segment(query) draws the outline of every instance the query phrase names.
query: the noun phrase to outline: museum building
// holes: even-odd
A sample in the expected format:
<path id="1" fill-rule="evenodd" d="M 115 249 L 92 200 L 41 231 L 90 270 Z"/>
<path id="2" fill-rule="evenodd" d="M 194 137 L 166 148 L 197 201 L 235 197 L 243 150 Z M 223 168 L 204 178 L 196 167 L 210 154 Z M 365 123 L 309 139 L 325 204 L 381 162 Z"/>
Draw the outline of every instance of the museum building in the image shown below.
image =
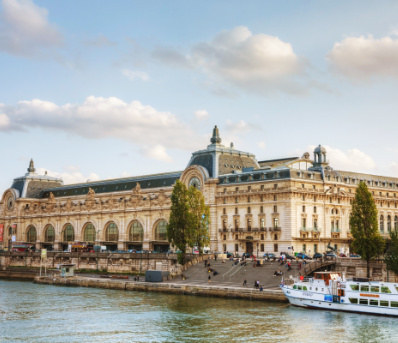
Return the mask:
<path id="1" fill-rule="evenodd" d="M 320 145 L 314 150 L 312 158 L 309 153 L 296 157 L 258 161 L 253 153 L 237 150 L 232 144 L 224 146 L 216 126 L 209 144 L 206 149 L 194 152 L 185 170 L 181 171 L 67 185 L 63 185 L 63 180 L 46 175 L 37 175 L 32 159 L 27 173 L 23 176 L 15 178 L 10 188 L 3 193 L 0 203 L 0 244 L 4 250 L 31 245 L 36 249 L 65 250 L 71 247 L 90 250 L 96 243 L 110 250 L 143 250 L 164 252 L 172 250 L 166 238 L 166 226 L 169 218 L 173 186 L 177 179 L 200 190 L 210 208 L 210 251 L 252 252 L 256 254 L 305 251 L 309 254 L 324 252 L 329 244 L 347 254 L 351 240 L 349 222 L 351 203 L 359 182 L 364 181 L 372 192 L 379 212 L 379 227 L 381 234 L 387 237 L 390 229 L 398 226 L 398 211 L 397 206 L 398 178 L 378 176 L 333 169 L 327 158 L 327 151 Z"/>

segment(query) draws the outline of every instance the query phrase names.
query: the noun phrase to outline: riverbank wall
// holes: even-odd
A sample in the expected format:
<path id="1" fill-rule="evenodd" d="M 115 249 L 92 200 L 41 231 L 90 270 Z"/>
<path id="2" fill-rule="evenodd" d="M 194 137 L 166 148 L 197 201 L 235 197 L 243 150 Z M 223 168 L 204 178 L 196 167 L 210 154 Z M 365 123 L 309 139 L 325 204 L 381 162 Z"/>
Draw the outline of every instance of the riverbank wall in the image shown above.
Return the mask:
<path id="1" fill-rule="evenodd" d="M 198 296 L 243 299 L 250 300 L 287 303 L 288 301 L 282 291 L 278 290 L 266 290 L 262 291 L 251 289 L 247 289 L 227 287 L 207 286 L 187 285 L 167 283 L 127 282 L 129 281 L 103 279 L 84 277 L 73 277 L 69 278 L 51 277 L 35 277 L 34 282 L 38 284 L 77 287 L 88 287 L 119 290 L 129 291 L 156 292 L 170 294 L 191 295 Z"/>

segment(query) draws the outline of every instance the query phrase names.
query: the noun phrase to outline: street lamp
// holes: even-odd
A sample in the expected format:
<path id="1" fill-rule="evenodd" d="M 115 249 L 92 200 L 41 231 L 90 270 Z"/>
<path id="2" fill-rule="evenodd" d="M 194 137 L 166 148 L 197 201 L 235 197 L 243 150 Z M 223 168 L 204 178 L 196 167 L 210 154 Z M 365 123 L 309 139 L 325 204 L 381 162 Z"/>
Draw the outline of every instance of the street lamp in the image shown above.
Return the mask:
<path id="1" fill-rule="evenodd" d="M 143 247 L 143 229 L 142 227 L 140 231 L 141 235 L 141 252 L 140 267 L 140 275 L 142 272 L 142 263 Z"/>

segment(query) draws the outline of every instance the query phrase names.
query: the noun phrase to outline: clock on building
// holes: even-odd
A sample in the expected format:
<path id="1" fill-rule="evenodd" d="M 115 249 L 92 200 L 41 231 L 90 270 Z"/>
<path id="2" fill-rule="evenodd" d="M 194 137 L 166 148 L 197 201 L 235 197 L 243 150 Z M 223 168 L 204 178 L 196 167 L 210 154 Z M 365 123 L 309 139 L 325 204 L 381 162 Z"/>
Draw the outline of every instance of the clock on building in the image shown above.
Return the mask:
<path id="1" fill-rule="evenodd" d="M 189 183 L 189 187 L 193 186 L 194 187 L 199 190 L 201 189 L 201 185 L 200 180 L 196 177 L 194 177 L 190 179 Z"/>

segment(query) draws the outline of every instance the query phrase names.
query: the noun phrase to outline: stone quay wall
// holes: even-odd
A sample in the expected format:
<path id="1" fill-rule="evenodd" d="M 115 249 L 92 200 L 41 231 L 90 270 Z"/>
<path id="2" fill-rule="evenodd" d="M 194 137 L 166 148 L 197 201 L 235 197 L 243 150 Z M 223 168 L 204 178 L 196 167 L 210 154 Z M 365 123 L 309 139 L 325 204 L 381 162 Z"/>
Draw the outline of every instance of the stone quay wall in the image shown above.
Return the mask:
<path id="1" fill-rule="evenodd" d="M 265 290 L 261 292 L 258 290 L 223 287 L 187 285 L 163 283 L 130 282 L 119 280 L 101 279 L 81 277 L 62 278 L 58 277 L 36 277 L 34 282 L 38 284 L 81 287 L 88 287 L 119 290 L 130 291 L 157 292 L 171 294 L 193 295 L 202 296 L 228 298 L 265 301 L 282 302 L 289 302 L 281 290 Z"/>
<path id="2" fill-rule="evenodd" d="M 177 254 L 159 253 L 147 253 L 143 254 L 131 253 L 80 253 L 74 252 L 70 253 L 60 252 L 47 252 L 47 259 L 42 261 L 39 252 L 0 252 L 0 267 L 7 267 L 36 268 L 40 266 L 50 268 L 56 268 L 58 264 L 65 263 L 70 263 L 75 264 L 76 269 L 94 270 L 106 271 L 112 273 L 131 273 L 149 270 L 158 270 L 169 271 L 171 276 L 178 276 L 188 267 L 202 261 L 203 257 L 197 255 L 187 254 L 187 262 L 185 266 L 179 265 L 177 261 Z"/>

